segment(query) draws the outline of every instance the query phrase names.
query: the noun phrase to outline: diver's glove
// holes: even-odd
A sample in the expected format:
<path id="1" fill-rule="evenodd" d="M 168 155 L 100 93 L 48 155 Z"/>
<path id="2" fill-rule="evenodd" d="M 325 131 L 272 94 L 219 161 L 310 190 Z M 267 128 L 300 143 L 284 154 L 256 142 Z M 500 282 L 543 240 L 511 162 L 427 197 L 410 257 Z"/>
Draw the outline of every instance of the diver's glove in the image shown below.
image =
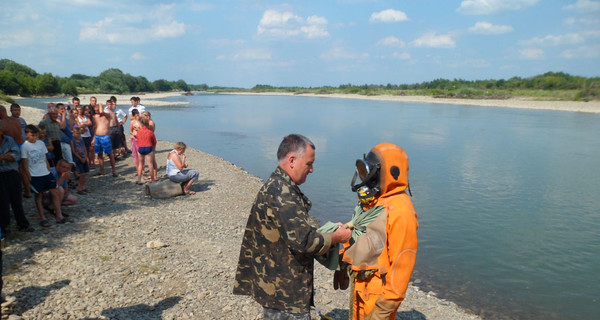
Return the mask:
<path id="1" fill-rule="evenodd" d="M 342 261 L 340 256 L 340 270 L 335 270 L 334 273 L 333 282 L 334 288 L 336 291 L 339 287 L 340 290 L 345 290 L 348 288 L 349 284 L 349 278 L 347 270 L 347 263 L 343 262 Z"/>

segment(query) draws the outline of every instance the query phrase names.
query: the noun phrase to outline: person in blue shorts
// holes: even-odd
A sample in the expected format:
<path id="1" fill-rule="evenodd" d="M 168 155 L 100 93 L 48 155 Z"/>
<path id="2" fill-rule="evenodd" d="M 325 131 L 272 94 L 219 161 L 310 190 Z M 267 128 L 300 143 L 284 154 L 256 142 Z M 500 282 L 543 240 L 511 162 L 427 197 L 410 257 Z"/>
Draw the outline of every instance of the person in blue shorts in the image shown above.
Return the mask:
<path id="1" fill-rule="evenodd" d="M 105 113 L 101 104 L 96 104 L 96 112 L 93 116 L 94 122 L 96 126 L 95 129 L 95 152 L 98 156 L 98 159 L 100 170 L 97 175 L 104 175 L 104 159 L 103 155 L 104 153 L 108 155 L 110 160 L 113 177 L 117 177 L 115 166 L 115 160 L 111 140 L 109 134 L 109 125 L 111 117 L 114 117 L 114 112 L 108 108 L 109 113 Z"/>

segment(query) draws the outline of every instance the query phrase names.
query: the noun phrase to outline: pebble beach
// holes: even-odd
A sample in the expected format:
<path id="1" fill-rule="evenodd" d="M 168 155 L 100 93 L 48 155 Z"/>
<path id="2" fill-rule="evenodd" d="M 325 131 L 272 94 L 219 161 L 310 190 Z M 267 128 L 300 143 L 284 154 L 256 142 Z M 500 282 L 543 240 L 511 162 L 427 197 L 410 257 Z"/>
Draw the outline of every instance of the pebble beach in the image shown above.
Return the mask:
<path id="1" fill-rule="evenodd" d="M 25 199 L 24 205 L 27 217 L 37 231 L 30 233 L 17 232 L 13 221 L 3 249 L 4 260 L 3 319 L 262 319 L 262 308 L 249 297 L 232 295 L 232 290 L 241 239 L 250 207 L 263 181 L 231 163 L 202 151 L 189 148 L 186 152 L 188 165 L 200 172 L 200 180 L 191 188 L 196 194 L 164 199 L 153 199 L 145 193 L 145 187 L 136 185 L 135 165 L 131 156 L 116 163 L 118 178 L 108 175 L 91 177 L 98 169 L 89 172 L 88 187 L 90 195 L 78 195 L 79 203 L 62 209 L 73 218 L 75 222 L 60 225 L 52 222 L 49 228 L 40 227 L 33 199 Z M 450 301 L 438 298 L 433 292 L 426 292 L 411 284 L 396 319 L 480 319 Z M 315 280 L 315 308 L 312 312 L 313 320 L 324 314 L 333 319 L 348 319 L 348 291 L 333 290 L 332 281 L 333 272 L 316 263 Z M 166 157 L 175 142 L 159 141 L 156 154 L 160 177 L 164 176 Z M 43 114 L 41 110 L 22 106 L 22 115 L 28 123 L 37 123 Z M 142 96 L 142 102 L 149 105 Z"/>

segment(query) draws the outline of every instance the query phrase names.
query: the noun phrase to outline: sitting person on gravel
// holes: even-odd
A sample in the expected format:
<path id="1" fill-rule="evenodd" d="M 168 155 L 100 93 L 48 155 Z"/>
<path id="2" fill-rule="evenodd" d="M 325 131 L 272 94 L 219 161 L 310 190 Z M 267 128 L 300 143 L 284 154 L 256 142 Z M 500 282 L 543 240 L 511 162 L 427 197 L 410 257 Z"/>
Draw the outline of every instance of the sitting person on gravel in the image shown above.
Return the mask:
<path id="1" fill-rule="evenodd" d="M 71 170 L 71 166 L 66 160 L 62 159 L 58 161 L 57 166 L 50 169 L 56 181 L 58 187 L 59 197 L 62 206 L 68 206 L 76 204 L 78 200 L 76 196 L 69 193 L 69 181 Z M 49 199 L 44 199 L 44 203 L 47 203 L 49 209 L 53 209 L 53 206 L 48 204 L 53 203 L 50 201 L 51 197 L 50 193 L 46 192 L 43 197 Z M 71 219 L 67 219 L 68 222 L 71 222 Z M 69 215 L 62 214 L 66 217 Z"/>
<path id="2" fill-rule="evenodd" d="M 197 170 L 185 169 L 183 168 L 187 168 L 185 151 L 187 147 L 184 142 L 177 142 L 174 149 L 168 154 L 166 168 L 167 172 L 167 176 L 171 181 L 182 184 L 184 189 L 185 194 L 192 195 L 196 193 L 190 189 L 191 185 L 198 180 L 199 173 Z"/>

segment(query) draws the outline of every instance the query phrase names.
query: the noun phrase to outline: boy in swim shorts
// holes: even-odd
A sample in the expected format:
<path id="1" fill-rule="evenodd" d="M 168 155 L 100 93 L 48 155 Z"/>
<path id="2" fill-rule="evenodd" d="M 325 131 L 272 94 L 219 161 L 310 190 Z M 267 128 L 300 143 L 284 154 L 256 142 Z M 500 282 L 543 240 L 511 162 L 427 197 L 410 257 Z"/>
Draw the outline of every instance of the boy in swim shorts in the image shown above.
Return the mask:
<path id="1" fill-rule="evenodd" d="M 35 125 L 26 125 L 26 141 L 23 145 L 21 155 L 27 176 L 31 182 L 31 189 L 35 194 L 35 201 L 39 216 L 41 220 L 39 224 L 43 227 L 51 227 L 44 215 L 42 205 L 42 193 L 49 190 L 52 196 L 52 201 L 54 205 L 54 213 L 56 218 L 56 222 L 60 224 L 69 221 L 62 215 L 61 206 L 61 201 L 57 185 L 56 180 L 50 171 L 50 167 L 46 157 L 47 150 L 45 144 L 37 139 L 39 130 Z"/>

